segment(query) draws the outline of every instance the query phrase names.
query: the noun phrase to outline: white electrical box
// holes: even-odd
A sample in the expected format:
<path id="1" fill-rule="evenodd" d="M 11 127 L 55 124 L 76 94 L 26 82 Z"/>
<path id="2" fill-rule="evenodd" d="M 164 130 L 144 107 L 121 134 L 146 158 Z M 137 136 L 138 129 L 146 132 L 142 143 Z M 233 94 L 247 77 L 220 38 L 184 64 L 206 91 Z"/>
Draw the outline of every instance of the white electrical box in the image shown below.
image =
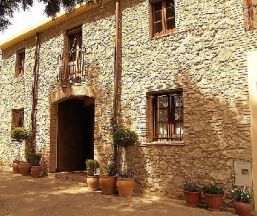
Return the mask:
<path id="1" fill-rule="evenodd" d="M 235 185 L 242 186 L 252 186 L 252 175 L 251 164 L 249 162 L 239 161 L 235 161 L 234 164 L 235 181 Z"/>

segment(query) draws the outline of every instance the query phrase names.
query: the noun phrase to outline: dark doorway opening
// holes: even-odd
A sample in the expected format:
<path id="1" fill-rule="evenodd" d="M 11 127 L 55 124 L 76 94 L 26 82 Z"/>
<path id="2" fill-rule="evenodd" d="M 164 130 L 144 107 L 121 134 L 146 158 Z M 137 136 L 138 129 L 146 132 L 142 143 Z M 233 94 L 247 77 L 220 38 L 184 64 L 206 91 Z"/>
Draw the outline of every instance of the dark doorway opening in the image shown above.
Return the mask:
<path id="1" fill-rule="evenodd" d="M 94 158 L 94 98 L 82 97 L 84 98 L 72 99 L 62 102 L 58 106 L 58 116 L 57 155 L 57 171 L 63 171 L 68 172 L 81 170 L 85 170 L 85 160 Z"/>

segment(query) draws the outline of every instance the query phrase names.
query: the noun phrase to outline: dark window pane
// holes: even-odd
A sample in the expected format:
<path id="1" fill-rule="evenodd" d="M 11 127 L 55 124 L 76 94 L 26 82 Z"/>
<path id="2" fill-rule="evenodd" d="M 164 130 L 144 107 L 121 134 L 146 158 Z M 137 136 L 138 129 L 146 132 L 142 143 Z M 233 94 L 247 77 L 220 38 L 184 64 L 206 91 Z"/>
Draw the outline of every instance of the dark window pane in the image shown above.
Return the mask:
<path id="1" fill-rule="evenodd" d="M 154 33 L 158 33 L 162 32 L 162 22 L 158 22 L 154 24 L 154 31 L 155 29 Z"/>
<path id="2" fill-rule="evenodd" d="M 166 14 L 167 19 L 172 18 L 170 17 L 175 17 L 175 11 L 174 7 L 169 7 L 168 9 L 167 7 Z"/>
<path id="3" fill-rule="evenodd" d="M 167 8 L 170 7 L 174 7 L 175 5 L 174 0 L 168 0 L 166 1 L 167 7 Z"/>
<path id="4" fill-rule="evenodd" d="M 154 11 L 157 11 L 162 10 L 162 1 L 158 2 L 154 4 L 153 5 Z"/>
<path id="5" fill-rule="evenodd" d="M 174 29 L 175 27 L 175 18 L 171 18 L 173 19 L 167 19 L 167 30 Z"/>
<path id="6" fill-rule="evenodd" d="M 154 21 L 156 22 L 157 21 L 161 21 L 162 19 L 162 11 L 158 11 L 154 13 Z"/>
<path id="7" fill-rule="evenodd" d="M 160 96 L 158 97 L 159 101 L 159 107 L 162 108 L 167 108 L 168 106 L 168 98 L 165 94 L 164 96 Z"/>

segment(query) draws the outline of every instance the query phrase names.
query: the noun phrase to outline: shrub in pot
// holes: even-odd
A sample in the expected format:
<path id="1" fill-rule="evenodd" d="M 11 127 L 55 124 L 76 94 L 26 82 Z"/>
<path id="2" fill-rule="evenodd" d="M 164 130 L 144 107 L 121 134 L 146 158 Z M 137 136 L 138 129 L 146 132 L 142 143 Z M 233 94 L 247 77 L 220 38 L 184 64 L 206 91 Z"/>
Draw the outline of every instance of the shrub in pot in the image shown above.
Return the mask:
<path id="1" fill-rule="evenodd" d="M 116 185 L 117 187 L 119 196 L 124 197 L 129 197 L 133 195 L 133 193 L 135 186 L 135 182 L 133 177 L 133 173 L 125 170 L 126 171 L 121 171 L 119 174 Z"/>
<path id="2" fill-rule="evenodd" d="M 250 187 L 238 187 L 240 186 L 236 187 L 232 190 L 233 196 L 235 213 L 240 216 L 250 216 L 250 212 L 251 212 L 253 207 L 252 202 L 252 191 Z"/>
<path id="3" fill-rule="evenodd" d="M 99 175 L 95 175 L 96 171 L 99 167 L 99 164 L 97 160 L 87 159 L 89 160 L 86 160 L 87 177 L 87 183 L 89 190 L 95 191 L 98 190 L 99 184 Z"/>
<path id="4" fill-rule="evenodd" d="M 200 188 L 195 184 L 197 183 L 191 182 L 186 182 L 184 185 L 184 198 L 188 206 L 193 207 L 197 207 L 200 199 L 200 193 L 201 195 Z"/>
<path id="5" fill-rule="evenodd" d="M 32 177 L 37 178 L 39 178 L 42 174 L 42 168 L 40 164 L 41 159 L 42 155 L 43 154 L 37 153 L 33 154 L 30 157 L 30 162 L 32 166 L 31 171 L 31 173 Z"/>
<path id="6" fill-rule="evenodd" d="M 107 175 L 101 175 L 100 178 L 100 184 L 102 188 L 102 193 L 108 195 L 114 194 L 115 190 L 116 182 L 117 178 L 116 177 L 116 173 L 117 173 L 115 168 L 115 164 L 113 162 L 109 164 L 107 168 Z"/>
<path id="7" fill-rule="evenodd" d="M 122 127 L 118 127 L 115 131 L 113 135 L 114 143 L 122 147 L 126 148 L 136 143 L 138 140 L 137 134 L 133 131 L 130 130 L 130 129 Z"/>
<path id="8" fill-rule="evenodd" d="M 224 190 L 222 186 L 220 185 L 216 185 L 210 184 L 212 185 L 206 186 L 203 189 L 203 190 L 205 197 L 205 201 L 207 205 L 209 210 L 216 210 L 216 211 L 220 210 L 223 205 L 224 197 Z"/>
<path id="9" fill-rule="evenodd" d="M 29 130 L 26 129 L 21 127 L 17 127 L 12 130 L 11 135 L 12 138 L 20 143 L 24 140 L 28 139 L 29 138 L 31 134 Z M 26 162 L 21 162 L 20 159 L 20 148 L 19 150 L 19 165 L 18 165 L 20 173 L 23 175 L 29 175 L 30 173 L 31 165 Z"/>

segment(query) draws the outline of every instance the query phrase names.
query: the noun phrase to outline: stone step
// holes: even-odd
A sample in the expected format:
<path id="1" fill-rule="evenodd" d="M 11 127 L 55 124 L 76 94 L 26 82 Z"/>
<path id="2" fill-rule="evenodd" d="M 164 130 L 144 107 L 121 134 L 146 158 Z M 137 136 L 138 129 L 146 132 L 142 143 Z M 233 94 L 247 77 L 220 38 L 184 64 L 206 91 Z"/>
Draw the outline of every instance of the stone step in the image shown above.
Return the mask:
<path id="1" fill-rule="evenodd" d="M 74 181 L 83 183 L 87 183 L 87 178 L 86 180 L 87 174 L 87 172 L 85 171 L 75 171 L 73 172 L 59 172 L 55 174 L 55 178 L 66 180 Z"/>

